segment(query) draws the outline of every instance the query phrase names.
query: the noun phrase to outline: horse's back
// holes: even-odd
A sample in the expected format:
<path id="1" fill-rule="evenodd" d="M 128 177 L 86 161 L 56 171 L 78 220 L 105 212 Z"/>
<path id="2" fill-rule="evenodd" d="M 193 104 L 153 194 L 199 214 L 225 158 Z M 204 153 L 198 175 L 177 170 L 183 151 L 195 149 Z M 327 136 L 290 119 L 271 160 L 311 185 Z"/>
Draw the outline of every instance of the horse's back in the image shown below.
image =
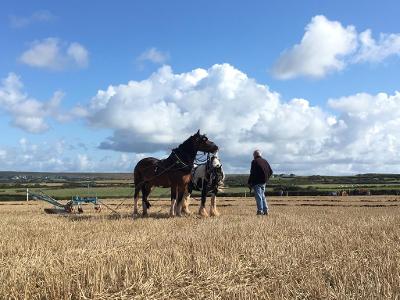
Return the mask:
<path id="1" fill-rule="evenodd" d="M 165 172 L 165 168 L 160 163 L 161 160 L 153 157 L 147 157 L 139 161 L 135 167 L 134 172 L 134 178 L 135 182 L 148 182 L 151 186 L 155 186 L 170 187 L 172 182 L 171 181 L 171 174 Z"/>
<path id="2" fill-rule="evenodd" d="M 159 161 L 159 159 L 152 157 L 148 157 L 141 159 L 136 165 L 133 172 L 138 171 L 144 168 L 157 165 L 157 164 Z"/>
<path id="3" fill-rule="evenodd" d="M 144 178 L 155 173 L 156 166 L 159 161 L 157 158 L 151 157 L 147 157 L 142 159 L 136 164 L 136 165 L 134 169 L 134 180 L 138 182 L 144 180 Z"/>

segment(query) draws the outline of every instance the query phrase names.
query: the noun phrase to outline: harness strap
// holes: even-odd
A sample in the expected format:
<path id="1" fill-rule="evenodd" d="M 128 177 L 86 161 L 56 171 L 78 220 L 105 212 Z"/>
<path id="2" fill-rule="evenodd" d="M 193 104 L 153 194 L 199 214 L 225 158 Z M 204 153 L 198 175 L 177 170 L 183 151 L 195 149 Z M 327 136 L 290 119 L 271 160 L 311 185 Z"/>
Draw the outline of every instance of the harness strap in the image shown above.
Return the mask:
<path id="1" fill-rule="evenodd" d="M 178 155 L 173 149 L 172 151 L 177 159 L 178 160 L 174 163 L 181 163 L 181 164 L 185 166 L 183 167 L 187 167 L 191 169 L 192 169 L 193 166 L 186 164 Z"/>
<path id="2" fill-rule="evenodd" d="M 135 182 L 135 188 L 140 186 L 162 175 L 168 171 L 169 171 L 174 167 L 176 162 L 175 162 L 168 167 L 164 169 L 163 170 L 161 173 L 157 174 L 151 178 L 146 180 L 144 180 L 140 182 L 137 184 Z M 186 166 L 183 167 L 174 170 L 177 171 L 186 168 Z M 159 166 L 156 166 L 156 171 L 158 167 Z"/>

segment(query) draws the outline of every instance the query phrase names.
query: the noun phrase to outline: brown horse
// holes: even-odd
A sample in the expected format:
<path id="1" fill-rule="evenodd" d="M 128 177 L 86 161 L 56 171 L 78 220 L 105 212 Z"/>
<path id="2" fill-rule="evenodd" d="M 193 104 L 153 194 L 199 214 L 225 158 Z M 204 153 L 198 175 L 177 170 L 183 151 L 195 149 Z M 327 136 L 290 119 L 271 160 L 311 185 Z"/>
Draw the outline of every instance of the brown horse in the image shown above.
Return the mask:
<path id="1" fill-rule="evenodd" d="M 145 158 L 139 161 L 135 167 L 134 172 L 135 191 L 134 196 L 134 214 L 138 214 L 138 204 L 139 192 L 142 191 L 142 196 L 143 216 L 147 216 L 147 209 L 151 206 L 148 200 L 148 197 L 153 187 L 158 186 L 167 188 L 171 188 L 171 202 L 170 215 L 173 216 L 176 214 L 180 216 L 182 208 L 182 199 L 184 194 L 187 190 L 188 185 L 191 179 L 191 171 L 198 151 L 209 153 L 214 153 L 218 150 L 218 146 L 207 138 L 205 135 L 200 135 L 200 129 L 197 133 L 190 137 L 180 145 L 172 151 L 168 158 L 161 160 L 151 157 Z"/>

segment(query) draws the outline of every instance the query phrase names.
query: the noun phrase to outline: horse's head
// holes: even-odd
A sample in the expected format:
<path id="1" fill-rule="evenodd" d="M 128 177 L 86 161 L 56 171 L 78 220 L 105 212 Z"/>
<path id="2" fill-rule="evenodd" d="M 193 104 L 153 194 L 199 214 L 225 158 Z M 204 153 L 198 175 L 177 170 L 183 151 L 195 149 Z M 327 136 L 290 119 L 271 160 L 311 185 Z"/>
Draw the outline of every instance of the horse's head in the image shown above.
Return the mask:
<path id="1" fill-rule="evenodd" d="M 210 159 L 210 161 L 212 168 L 218 168 L 222 166 L 222 165 L 217 155 L 212 155 Z"/>
<path id="2" fill-rule="evenodd" d="M 222 188 L 222 187 L 224 184 L 225 175 L 223 170 L 222 168 L 222 164 L 217 155 L 213 155 L 210 159 L 210 168 L 218 189 Z"/>
<path id="3" fill-rule="evenodd" d="M 205 134 L 200 134 L 200 130 L 198 130 L 198 132 L 192 136 L 194 143 L 195 148 L 197 151 L 201 151 L 207 153 L 215 153 L 217 150 L 218 152 L 218 146 L 213 142 L 208 139 Z"/>

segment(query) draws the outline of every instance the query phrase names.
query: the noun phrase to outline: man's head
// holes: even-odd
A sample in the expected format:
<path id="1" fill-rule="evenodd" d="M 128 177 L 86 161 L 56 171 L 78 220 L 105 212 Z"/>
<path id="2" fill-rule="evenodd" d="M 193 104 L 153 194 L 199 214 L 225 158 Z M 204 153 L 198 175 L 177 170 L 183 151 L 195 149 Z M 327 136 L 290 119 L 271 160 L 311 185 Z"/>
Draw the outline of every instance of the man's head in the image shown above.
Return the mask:
<path id="1" fill-rule="evenodd" d="M 253 156 L 254 158 L 261 157 L 262 154 L 260 150 L 256 149 L 258 150 L 256 150 L 253 152 Z"/>

